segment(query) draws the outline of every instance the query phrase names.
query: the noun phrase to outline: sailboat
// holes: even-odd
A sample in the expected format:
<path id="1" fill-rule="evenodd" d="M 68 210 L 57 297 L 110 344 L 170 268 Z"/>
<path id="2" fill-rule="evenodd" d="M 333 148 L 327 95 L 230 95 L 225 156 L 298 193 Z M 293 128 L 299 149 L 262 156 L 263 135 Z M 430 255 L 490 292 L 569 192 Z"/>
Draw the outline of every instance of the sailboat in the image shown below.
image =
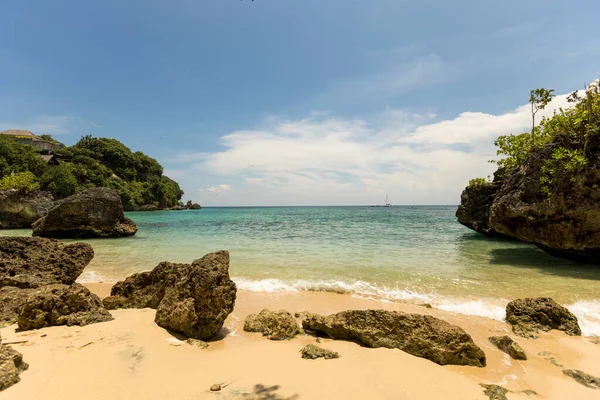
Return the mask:
<path id="1" fill-rule="evenodd" d="M 392 206 L 388 201 L 388 196 L 386 193 L 386 198 L 384 207 L 392 207 Z"/>

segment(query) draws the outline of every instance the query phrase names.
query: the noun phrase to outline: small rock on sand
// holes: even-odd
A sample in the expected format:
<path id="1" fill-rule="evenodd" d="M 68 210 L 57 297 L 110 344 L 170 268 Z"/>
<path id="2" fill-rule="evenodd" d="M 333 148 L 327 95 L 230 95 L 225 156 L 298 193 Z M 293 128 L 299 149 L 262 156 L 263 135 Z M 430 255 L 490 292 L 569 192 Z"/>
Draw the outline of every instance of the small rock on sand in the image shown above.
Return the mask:
<path id="1" fill-rule="evenodd" d="M 210 387 L 210 391 L 216 392 L 214 391 L 220 391 L 222 389 L 220 384 L 214 384 Z"/>

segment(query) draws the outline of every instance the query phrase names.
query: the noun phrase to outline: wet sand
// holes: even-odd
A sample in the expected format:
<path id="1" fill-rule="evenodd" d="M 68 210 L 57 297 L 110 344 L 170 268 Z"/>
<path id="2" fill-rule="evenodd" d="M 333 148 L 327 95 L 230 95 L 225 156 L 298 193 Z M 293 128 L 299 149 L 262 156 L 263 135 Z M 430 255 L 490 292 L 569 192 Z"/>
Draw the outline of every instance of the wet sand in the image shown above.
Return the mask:
<path id="1" fill-rule="evenodd" d="M 529 396 L 523 393 L 508 393 L 507 399 L 600 399 L 600 391 L 584 387 L 562 373 L 562 369 L 578 369 L 600 377 L 600 345 L 582 337 L 572 337 L 554 330 L 533 341 L 515 337 L 507 324 L 486 318 L 466 316 L 405 303 L 388 303 L 341 294 L 318 292 L 260 293 L 239 290 L 235 310 L 226 321 L 219 338 L 210 342 L 206 350 L 179 343 L 176 337 L 154 323 L 155 310 L 113 310 L 114 321 L 81 327 L 53 327 L 35 331 L 15 332 L 15 325 L 1 329 L 3 342 L 28 341 L 13 346 L 30 366 L 21 376 L 21 382 L 1 393 L 1 399 L 212 399 L 416 399 L 488 399 L 479 383 L 498 384 L 514 392 L 534 390 L 538 396 Z M 487 367 L 442 366 L 395 349 L 371 349 L 349 342 L 322 339 L 320 346 L 340 353 L 341 359 L 303 360 L 298 351 L 307 344 L 317 342 L 313 336 L 300 336 L 290 341 L 272 342 L 259 334 L 243 332 L 243 321 L 248 314 L 265 309 L 285 309 L 291 312 L 309 311 L 324 314 L 350 309 L 385 309 L 433 315 L 464 328 L 487 355 Z M 526 361 L 512 360 L 489 342 L 488 336 L 509 334 L 517 340 L 530 358 Z M 85 284 L 102 298 L 109 294 L 111 284 Z M 208 388 L 217 382 L 225 387 L 219 392 L 210 392 Z"/>

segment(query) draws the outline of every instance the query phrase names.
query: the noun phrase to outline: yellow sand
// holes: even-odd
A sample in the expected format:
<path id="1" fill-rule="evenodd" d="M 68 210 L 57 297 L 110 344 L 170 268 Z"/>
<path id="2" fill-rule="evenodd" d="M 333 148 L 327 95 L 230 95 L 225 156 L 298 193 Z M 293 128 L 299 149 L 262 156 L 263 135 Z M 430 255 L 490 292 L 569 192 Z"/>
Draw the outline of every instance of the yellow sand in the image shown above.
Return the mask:
<path id="1" fill-rule="evenodd" d="M 272 294 L 239 291 L 235 309 L 226 322 L 222 339 L 211 342 L 209 348 L 203 350 L 189 345 L 173 346 L 174 337 L 154 323 L 154 309 L 113 311 L 114 321 L 81 327 L 56 327 L 17 333 L 14 326 L 2 329 L 3 342 L 28 341 L 14 345 L 31 367 L 21 375 L 22 381 L 0 394 L 1 399 L 59 400 L 80 399 L 234 399 L 239 398 L 268 399 L 487 399 L 478 383 L 497 383 L 513 391 L 534 390 L 539 396 L 528 396 L 522 393 L 508 393 L 508 399 L 600 399 L 600 390 L 588 389 L 562 374 L 562 368 L 549 361 L 549 357 L 568 368 L 579 369 L 600 377 L 600 346 L 580 337 L 570 337 L 561 332 L 551 332 L 536 340 L 517 339 L 530 358 L 526 361 L 514 361 L 489 343 L 488 336 L 511 333 L 507 324 L 484 318 L 459 315 L 410 304 L 384 303 L 343 294 L 305 292 Z M 351 309 L 379 308 L 434 315 L 464 328 L 487 354 L 488 364 L 486 368 L 442 366 L 394 349 L 370 349 L 348 342 L 323 339 L 320 346 L 339 352 L 342 358 L 330 360 L 303 360 L 298 352 L 307 343 L 315 343 L 315 337 L 302 336 L 290 341 L 277 342 L 268 340 L 259 334 L 242 332 L 243 322 L 248 314 L 264 309 L 286 309 L 291 312 L 310 311 L 325 314 Z M 90 289 L 102 297 L 108 295 L 109 284 L 89 284 Z M 210 392 L 209 387 L 217 382 L 223 385 L 222 392 Z M 539 352 L 552 352 L 552 356 L 538 356 Z"/>

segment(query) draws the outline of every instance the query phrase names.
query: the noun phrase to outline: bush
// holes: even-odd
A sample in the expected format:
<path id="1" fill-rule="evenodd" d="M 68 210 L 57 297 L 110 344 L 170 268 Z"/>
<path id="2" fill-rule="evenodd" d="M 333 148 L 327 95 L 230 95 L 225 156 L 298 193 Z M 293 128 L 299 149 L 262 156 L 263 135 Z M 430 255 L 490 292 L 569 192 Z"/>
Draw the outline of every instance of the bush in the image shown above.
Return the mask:
<path id="1" fill-rule="evenodd" d="M 479 188 L 492 185 L 492 182 L 485 178 L 475 178 L 470 180 L 468 185 L 467 187 L 471 189 L 475 188 Z"/>
<path id="2" fill-rule="evenodd" d="M 27 172 L 15 173 L 11 174 L 4 177 L 0 180 L 0 190 L 14 189 L 26 194 L 35 190 L 39 189 L 40 186 L 35 176 L 32 172 L 26 171 Z"/>
<path id="3" fill-rule="evenodd" d="M 44 173 L 40 179 L 40 184 L 43 189 L 51 192 L 55 198 L 62 198 L 67 197 L 73 194 L 77 191 L 78 187 L 77 181 L 74 176 L 71 166 L 73 165 L 65 162 L 50 168 Z"/>

